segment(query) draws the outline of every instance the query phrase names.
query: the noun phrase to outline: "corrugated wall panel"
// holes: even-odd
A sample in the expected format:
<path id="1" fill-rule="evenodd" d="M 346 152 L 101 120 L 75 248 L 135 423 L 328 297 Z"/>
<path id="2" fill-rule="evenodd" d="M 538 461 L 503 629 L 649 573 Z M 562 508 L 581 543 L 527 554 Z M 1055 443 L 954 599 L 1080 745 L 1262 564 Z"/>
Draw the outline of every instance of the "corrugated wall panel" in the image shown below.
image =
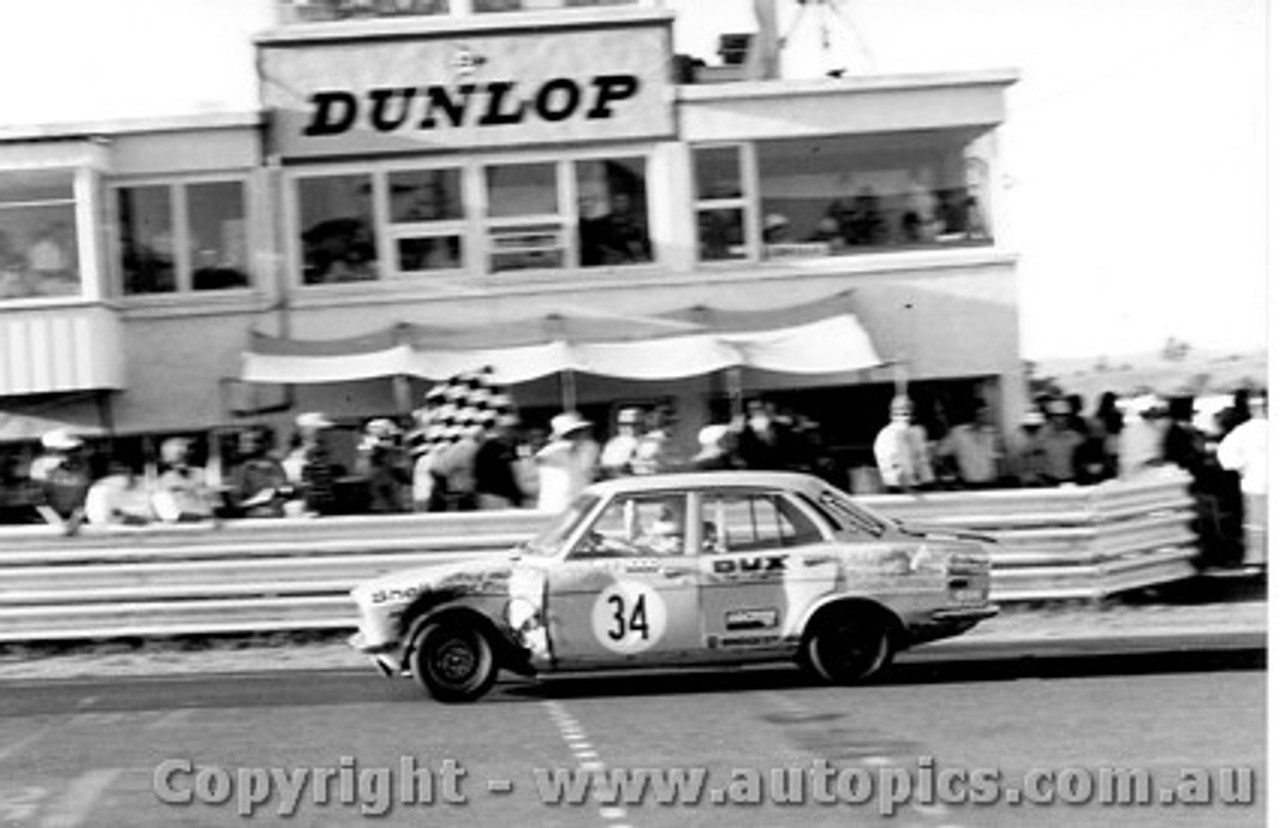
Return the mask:
<path id="1" fill-rule="evenodd" d="M 121 387 L 119 321 L 107 308 L 78 308 L 23 311 L 0 313 L 0 396 Z"/>

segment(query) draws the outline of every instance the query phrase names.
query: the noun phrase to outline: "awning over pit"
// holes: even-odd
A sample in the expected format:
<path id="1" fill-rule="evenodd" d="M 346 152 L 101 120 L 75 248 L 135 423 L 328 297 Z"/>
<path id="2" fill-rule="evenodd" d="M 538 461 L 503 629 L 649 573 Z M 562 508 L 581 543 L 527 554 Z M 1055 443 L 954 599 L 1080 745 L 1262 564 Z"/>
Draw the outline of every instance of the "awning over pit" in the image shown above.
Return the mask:
<path id="1" fill-rule="evenodd" d="M 296 340 L 255 334 L 243 358 L 241 380 L 255 383 L 290 384 L 332 383 L 396 376 L 413 376 L 437 380 L 489 366 L 497 383 L 515 384 L 566 371 L 640 380 L 678 379 L 740 366 L 803 375 L 863 370 L 883 363 L 872 342 L 843 296 L 817 303 L 765 311 L 735 311 L 698 307 L 652 316 L 607 313 L 522 320 L 493 327 L 458 330 L 406 324 L 362 337 L 334 340 Z"/>

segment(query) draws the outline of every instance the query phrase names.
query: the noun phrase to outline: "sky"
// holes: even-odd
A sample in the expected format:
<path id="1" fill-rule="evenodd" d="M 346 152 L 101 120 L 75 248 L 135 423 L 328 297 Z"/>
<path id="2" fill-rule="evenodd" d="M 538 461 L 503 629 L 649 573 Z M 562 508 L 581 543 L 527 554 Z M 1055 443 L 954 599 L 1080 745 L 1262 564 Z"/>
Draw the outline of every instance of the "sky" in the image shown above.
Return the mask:
<path id="1" fill-rule="evenodd" d="M 1110 356 L 1157 350 L 1172 335 L 1201 350 L 1256 351 L 1268 346 L 1266 136 L 1269 20 L 1266 0 L 831 0 L 828 7 L 778 0 L 778 29 L 790 35 L 783 57 L 784 74 L 803 78 L 841 67 L 849 74 L 1015 68 L 1022 77 L 1008 92 L 1008 119 L 1000 134 L 1008 247 L 1020 255 L 1018 272 L 1023 354 L 1027 359 Z M 250 35 L 271 23 L 271 3 L 254 0 L 0 0 L 0 126 L 255 109 L 258 103 Z M 664 0 L 677 14 L 676 49 L 714 61 L 718 33 L 753 30 L 752 0 Z"/>
<path id="2" fill-rule="evenodd" d="M 1023 354 L 1029 359 L 1114 355 L 1157 350 L 1172 335 L 1204 350 L 1255 351 L 1268 345 L 1266 286 L 1267 193 L 1265 136 L 1268 28 L 1266 0 L 836 0 L 829 11 L 779 0 L 778 31 L 792 34 L 783 53 L 783 74 L 804 78 L 842 67 L 850 74 L 1014 68 L 1022 77 L 1009 91 L 1007 120 L 1000 135 L 1009 245 L 1017 254 Z M 751 0 L 672 0 L 686 24 L 677 31 L 677 49 L 713 59 L 717 32 L 754 29 Z M 824 23 L 830 45 L 822 47 Z"/>

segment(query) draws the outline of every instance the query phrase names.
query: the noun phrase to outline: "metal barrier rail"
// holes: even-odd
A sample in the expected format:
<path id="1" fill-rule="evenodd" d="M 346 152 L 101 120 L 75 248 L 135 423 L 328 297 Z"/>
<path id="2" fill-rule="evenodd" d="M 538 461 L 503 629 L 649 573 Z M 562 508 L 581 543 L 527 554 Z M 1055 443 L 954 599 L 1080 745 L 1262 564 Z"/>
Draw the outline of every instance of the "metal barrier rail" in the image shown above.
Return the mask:
<path id="1" fill-rule="evenodd" d="M 504 554 L 535 531 L 547 518 L 531 511 L 233 521 L 220 524 L 127 528 L 90 528 L 70 539 L 45 526 L 0 528 L 0 642 L 350 628 L 355 620 L 347 593 L 355 583 L 380 573 L 422 564 Z M 997 601 L 1096 599 L 1120 591 L 1192 576 L 1196 537 L 1190 528 L 1194 506 L 1182 474 L 1163 472 L 1140 480 L 1113 482 L 1093 487 L 863 497 L 861 501 L 893 517 L 941 526 L 982 530 L 1000 540 L 992 578 Z"/>

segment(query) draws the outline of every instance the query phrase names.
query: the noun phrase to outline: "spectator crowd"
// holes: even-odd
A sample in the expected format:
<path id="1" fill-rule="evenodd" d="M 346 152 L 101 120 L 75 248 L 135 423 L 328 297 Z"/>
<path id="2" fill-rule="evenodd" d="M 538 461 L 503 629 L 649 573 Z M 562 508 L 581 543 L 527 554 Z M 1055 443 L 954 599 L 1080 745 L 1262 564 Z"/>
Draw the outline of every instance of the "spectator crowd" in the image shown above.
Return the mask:
<path id="1" fill-rule="evenodd" d="M 1266 392 L 1240 391 L 1210 433 L 1194 425 L 1192 396 L 1177 396 L 1125 414 L 1115 393 L 1103 393 L 1089 414 L 1078 396 L 1044 396 L 1028 408 L 1010 439 L 1004 438 L 989 407 L 978 399 L 954 411 L 946 428 L 921 424 L 909 395 L 895 396 L 871 447 L 875 465 L 850 471 L 837 465 L 824 445 L 819 424 L 763 399 L 747 400 L 742 415 L 700 428 L 696 452 L 682 454 L 674 445 L 670 416 L 663 408 L 622 407 L 604 430 L 571 410 L 551 417 L 548 430 L 526 427 L 509 395 L 478 371 L 432 387 L 411 418 L 377 417 L 362 424 L 352 469 L 334 462 L 328 435 L 339 425 L 319 411 L 298 414 L 286 451 L 276 453 L 268 429 L 254 425 L 238 429 L 233 450 L 212 469 L 192 462 L 192 440 L 174 436 L 162 442 L 156 462 L 141 472 L 114 461 L 95 479 L 82 439 L 62 429 L 43 436 L 42 454 L 30 463 L 29 479 L 37 490 L 34 512 L 71 535 L 84 523 L 132 525 L 311 515 L 461 511 L 522 508 L 560 511 L 592 481 L 675 471 L 747 469 L 805 471 L 857 492 L 911 493 L 945 490 L 1097 484 L 1159 465 L 1174 465 L 1188 472 L 1197 506 L 1197 527 L 1209 561 L 1226 564 L 1262 557 L 1257 545 L 1265 543 L 1266 479 Z"/>

